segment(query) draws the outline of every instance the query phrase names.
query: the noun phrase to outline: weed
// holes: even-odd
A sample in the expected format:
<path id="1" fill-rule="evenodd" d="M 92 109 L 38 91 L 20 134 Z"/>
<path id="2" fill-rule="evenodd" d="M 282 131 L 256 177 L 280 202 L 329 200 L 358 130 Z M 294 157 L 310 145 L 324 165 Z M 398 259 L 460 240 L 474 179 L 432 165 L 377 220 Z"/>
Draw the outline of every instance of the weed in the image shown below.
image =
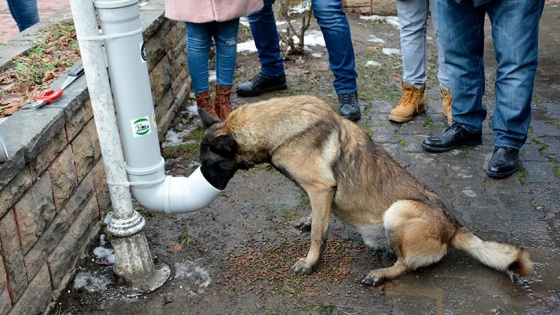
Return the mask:
<path id="1" fill-rule="evenodd" d="M 526 181 L 527 173 L 526 169 L 522 166 L 519 166 L 518 170 L 519 174 L 518 179 L 521 185 L 525 185 Z"/>
<path id="2" fill-rule="evenodd" d="M 316 307 L 318 314 L 323 315 L 325 315 L 336 314 L 338 309 L 336 305 L 328 304 L 321 304 Z"/>
<path id="3" fill-rule="evenodd" d="M 190 131 L 185 140 L 191 140 L 195 141 L 200 142 L 204 136 L 205 130 L 202 126 L 198 126 Z"/>
<path id="4" fill-rule="evenodd" d="M 363 124 L 363 128 L 366 133 L 367 133 L 370 138 L 373 138 L 374 133 L 373 132 L 373 131 L 369 126 L 370 121 L 368 120 L 366 120 Z"/>
<path id="5" fill-rule="evenodd" d="M 559 165 L 560 165 L 557 159 L 555 158 L 550 158 L 551 162 L 555 165 L 553 168 L 553 173 L 556 175 L 554 176 L 560 179 L 560 169 Z"/>
<path id="6" fill-rule="evenodd" d="M 165 214 L 162 212 L 151 211 L 139 205 L 135 205 L 137 206 L 134 206 L 134 211 L 136 211 L 145 217 L 154 217 L 159 216 Z"/>
<path id="7" fill-rule="evenodd" d="M 198 240 L 192 235 L 191 235 L 187 229 L 188 228 L 183 228 L 179 237 L 177 241 L 182 245 L 185 246 L 195 245 L 198 244 Z"/>
<path id="8" fill-rule="evenodd" d="M 423 127 L 426 129 L 428 129 L 432 126 L 433 122 L 433 121 L 432 117 L 428 116 L 428 118 L 426 122 L 425 122 Z"/>
<path id="9" fill-rule="evenodd" d="M 406 139 L 404 139 L 398 131 L 395 135 L 395 136 L 399 142 L 400 145 L 404 147 L 408 146 L 407 145 Z"/>
<path id="10" fill-rule="evenodd" d="M 541 97 L 538 93 L 534 93 L 533 96 L 533 101 L 535 105 L 535 106 L 539 106 L 542 105 L 542 101 Z"/>
<path id="11" fill-rule="evenodd" d="M 178 145 L 165 147 L 162 151 L 162 155 L 165 159 L 182 157 L 185 158 L 189 158 L 193 157 L 198 154 L 199 150 L 200 150 L 200 146 L 198 142 L 191 143 L 182 143 Z"/>
<path id="12" fill-rule="evenodd" d="M 301 212 L 296 210 L 288 210 L 290 211 L 286 211 L 282 212 L 282 218 L 283 218 L 285 223 L 289 223 L 294 222 L 302 216 Z"/>

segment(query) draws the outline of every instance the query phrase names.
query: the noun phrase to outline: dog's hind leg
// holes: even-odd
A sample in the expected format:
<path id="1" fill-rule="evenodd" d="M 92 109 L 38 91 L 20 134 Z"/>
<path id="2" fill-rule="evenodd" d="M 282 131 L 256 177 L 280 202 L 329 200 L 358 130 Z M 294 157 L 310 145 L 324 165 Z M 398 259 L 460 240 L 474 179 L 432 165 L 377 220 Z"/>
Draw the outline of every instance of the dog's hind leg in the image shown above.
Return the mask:
<path id="1" fill-rule="evenodd" d="M 430 206 L 418 201 L 404 200 L 395 203 L 384 213 L 384 224 L 388 240 L 398 258 L 396 263 L 392 267 L 378 269 L 371 271 L 361 282 L 368 285 L 379 285 L 389 280 L 397 278 L 407 272 L 418 268 L 427 266 L 439 261 L 446 254 L 447 248 L 446 236 L 443 235 L 446 228 L 445 221 L 440 220 L 426 207 Z"/>
<path id="2" fill-rule="evenodd" d="M 313 270 L 313 268 L 318 262 L 324 246 L 325 241 L 332 209 L 332 203 L 334 196 L 334 187 L 316 187 L 304 187 L 310 198 L 312 210 L 311 215 L 311 242 L 309 251 L 306 257 L 300 259 L 293 265 L 292 270 L 297 273 L 310 274 Z"/>

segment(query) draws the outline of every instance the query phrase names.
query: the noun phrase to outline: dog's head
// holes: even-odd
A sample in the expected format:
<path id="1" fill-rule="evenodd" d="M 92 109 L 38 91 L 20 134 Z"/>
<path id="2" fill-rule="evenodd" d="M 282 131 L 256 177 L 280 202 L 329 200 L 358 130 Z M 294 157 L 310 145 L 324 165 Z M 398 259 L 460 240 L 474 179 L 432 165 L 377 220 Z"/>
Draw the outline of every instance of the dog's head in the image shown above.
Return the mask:
<path id="1" fill-rule="evenodd" d="M 218 189 L 223 190 L 229 181 L 240 167 L 236 161 L 236 157 L 240 147 L 231 134 L 224 131 L 222 121 L 213 117 L 201 108 L 198 109 L 199 116 L 206 130 L 206 132 L 201 142 L 200 148 L 201 172 L 208 182 Z"/>

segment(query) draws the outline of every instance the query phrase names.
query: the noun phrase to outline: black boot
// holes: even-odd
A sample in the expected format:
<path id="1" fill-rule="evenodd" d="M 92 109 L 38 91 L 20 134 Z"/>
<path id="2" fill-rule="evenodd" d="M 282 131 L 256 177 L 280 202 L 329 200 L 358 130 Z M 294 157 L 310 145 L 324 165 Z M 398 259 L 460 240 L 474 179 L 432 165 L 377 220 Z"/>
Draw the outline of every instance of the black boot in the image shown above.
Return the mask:
<path id="1" fill-rule="evenodd" d="M 352 121 L 358 121 L 361 117 L 361 112 L 358 101 L 358 97 L 357 92 L 352 92 L 350 93 L 346 93 L 338 94 L 339 106 L 339 112 L 341 116 Z"/>
<path id="2" fill-rule="evenodd" d="M 489 177 L 496 178 L 505 178 L 510 176 L 516 172 L 518 168 L 519 164 L 519 149 L 512 148 L 508 147 L 500 147 L 496 146 L 492 156 L 488 163 L 486 173 Z"/>
<path id="3" fill-rule="evenodd" d="M 284 75 L 273 77 L 268 77 L 264 75 L 260 73 L 249 81 L 239 84 L 237 88 L 237 95 L 242 97 L 253 96 L 258 96 L 264 93 L 273 91 L 278 90 L 283 90 L 287 89 L 286 76 Z"/>
<path id="4" fill-rule="evenodd" d="M 445 130 L 444 132 L 437 136 L 426 138 L 421 145 L 424 150 L 437 153 L 449 151 L 462 145 L 474 146 L 482 143 L 481 132 L 472 133 L 463 128 L 459 123 L 453 123 L 452 126 Z"/>

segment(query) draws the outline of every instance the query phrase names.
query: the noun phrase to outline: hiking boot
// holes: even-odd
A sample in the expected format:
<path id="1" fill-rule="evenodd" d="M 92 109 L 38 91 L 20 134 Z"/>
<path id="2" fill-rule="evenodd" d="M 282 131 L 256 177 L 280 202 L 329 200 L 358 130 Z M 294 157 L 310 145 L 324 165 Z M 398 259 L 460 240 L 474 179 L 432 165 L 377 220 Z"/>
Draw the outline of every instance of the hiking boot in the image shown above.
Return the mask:
<path id="1" fill-rule="evenodd" d="M 394 122 L 403 123 L 410 121 L 416 115 L 422 113 L 426 110 L 425 105 L 425 100 L 424 93 L 425 85 L 421 85 L 417 90 L 412 84 L 406 84 L 402 83 L 402 95 L 401 99 L 395 108 L 392 109 L 389 115 L 389 120 Z"/>
<path id="2" fill-rule="evenodd" d="M 199 94 L 196 94 L 196 103 L 197 107 L 206 111 L 207 113 L 216 118 L 219 118 L 215 110 L 214 104 L 213 104 L 210 92 L 209 91 L 205 91 Z"/>
<path id="3" fill-rule="evenodd" d="M 441 92 L 443 97 L 442 102 L 442 115 L 447 118 L 448 126 L 451 126 L 453 121 L 452 116 L 452 97 L 450 89 L 443 89 L 442 87 Z"/>
<path id="4" fill-rule="evenodd" d="M 232 87 L 227 87 L 216 85 L 215 102 L 215 109 L 218 116 L 221 120 L 225 120 L 232 111 L 231 99 L 231 95 Z"/>
<path id="5" fill-rule="evenodd" d="M 264 93 L 273 91 L 278 90 L 283 90 L 287 89 L 286 76 L 282 75 L 273 77 L 268 77 L 264 75 L 260 73 L 249 81 L 239 84 L 236 91 L 238 96 L 244 97 L 253 96 L 258 96 Z"/>
<path id="6" fill-rule="evenodd" d="M 357 92 L 352 92 L 350 93 L 346 93 L 338 94 L 339 106 L 339 112 L 341 116 L 352 121 L 358 121 L 361 117 L 361 113 L 358 101 L 358 97 Z"/>

